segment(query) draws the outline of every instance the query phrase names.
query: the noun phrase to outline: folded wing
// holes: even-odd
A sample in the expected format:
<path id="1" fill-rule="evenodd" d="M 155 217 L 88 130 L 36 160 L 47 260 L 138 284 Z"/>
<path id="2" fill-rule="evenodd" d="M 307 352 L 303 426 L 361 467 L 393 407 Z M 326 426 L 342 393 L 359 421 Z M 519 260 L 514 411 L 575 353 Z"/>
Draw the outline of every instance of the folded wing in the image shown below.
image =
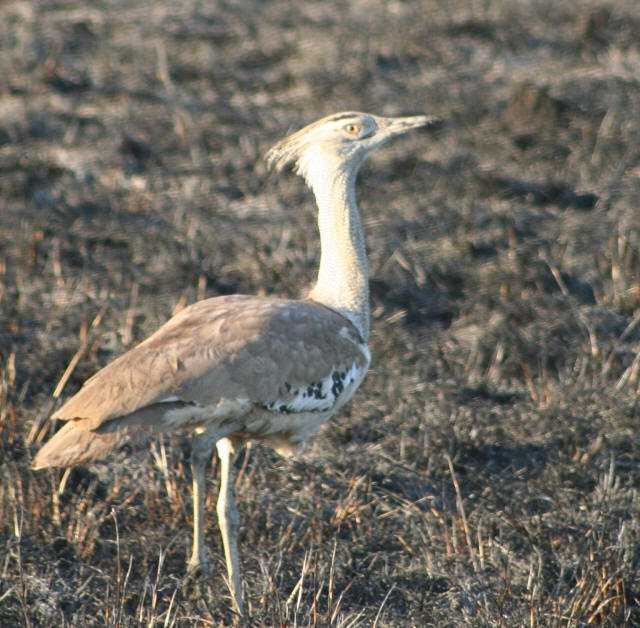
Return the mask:
<path id="1" fill-rule="evenodd" d="M 235 295 L 201 301 L 183 310 L 142 343 L 118 358 L 90 378 L 51 418 L 70 421 L 39 453 L 35 463 L 44 467 L 54 451 L 70 447 L 83 451 L 82 459 L 95 458 L 91 449 L 110 449 L 121 444 L 133 426 L 139 425 L 159 431 L 198 427 L 203 422 L 240 417 L 255 407 L 283 413 L 319 410 L 326 411 L 338 398 L 347 378 L 362 375 L 368 366 L 368 352 L 355 327 L 341 315 L 317 303 Z"/>

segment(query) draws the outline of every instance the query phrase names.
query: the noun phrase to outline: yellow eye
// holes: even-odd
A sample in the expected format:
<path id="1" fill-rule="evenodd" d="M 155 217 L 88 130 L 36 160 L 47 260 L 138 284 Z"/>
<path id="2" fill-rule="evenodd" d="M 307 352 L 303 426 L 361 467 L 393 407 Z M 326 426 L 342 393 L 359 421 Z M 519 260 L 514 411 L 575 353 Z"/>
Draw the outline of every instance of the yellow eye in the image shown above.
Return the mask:
<path id="1" fill-rule="evenodd" d="M 357 135 L 360 133 L 361 129 L 361 125 L 353 123 L 352 123 L 345 125 L 344 129 L 348 134 L 353 135 Z"/>

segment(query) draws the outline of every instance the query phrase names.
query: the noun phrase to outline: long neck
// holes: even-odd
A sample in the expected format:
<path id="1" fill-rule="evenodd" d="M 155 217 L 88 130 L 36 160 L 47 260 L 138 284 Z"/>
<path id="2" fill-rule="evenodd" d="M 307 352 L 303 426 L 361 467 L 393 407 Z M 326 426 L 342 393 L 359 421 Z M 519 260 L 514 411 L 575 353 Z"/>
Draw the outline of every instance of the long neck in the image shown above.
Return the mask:
<path id="1" fill-rule="evenodd" d="M 321 257 L 317 283 L 309 294 L 310 298 L 335 310 L 351 320 L 366 341 L 369 335 L 369 302 L 368 269 L 364 236 L 356 201 L 355 184 L 357 173 L 353 170 L 346 172 L 339 167 L 318 177 L 310 176 L 308 180 L 314 192 L 319 210 L 318 218 L 321 246 Z"/>

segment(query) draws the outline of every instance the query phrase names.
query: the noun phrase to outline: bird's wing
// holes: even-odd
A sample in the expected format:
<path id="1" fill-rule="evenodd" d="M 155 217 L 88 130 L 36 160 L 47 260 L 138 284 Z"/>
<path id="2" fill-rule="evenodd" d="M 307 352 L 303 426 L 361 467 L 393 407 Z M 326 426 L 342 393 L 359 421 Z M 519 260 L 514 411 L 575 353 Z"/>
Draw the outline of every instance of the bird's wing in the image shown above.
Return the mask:
<path id="1" fill-rule="evenodd" d="M 338 389 L 355 369 L 361 377 L 368 366 L 368 353 L 364 342 L 351 322 L 332 310 L 314 302 L 271 299 L 236 295 L 205 300 L 186 308 L 171 319 L 149 338 L 99 371 L 52 416 L 57 419 L 72 420 L 79 427 L 90 430 L 108 431 L 108 423 L 118 424 L 122 418 L 136 414 L 148 425 L 161 411 L 180 410 L 171 416 L 182 417 L 189 415 L 188 406 L 210 410 L 218 408 L 222 419 L 227 406 L 229 413 L 245 411 L 257 405 L 269 410 L 286 412 L 320 409 L 324 389 L 317 386 L 331 386 L 334 377 Z"/>

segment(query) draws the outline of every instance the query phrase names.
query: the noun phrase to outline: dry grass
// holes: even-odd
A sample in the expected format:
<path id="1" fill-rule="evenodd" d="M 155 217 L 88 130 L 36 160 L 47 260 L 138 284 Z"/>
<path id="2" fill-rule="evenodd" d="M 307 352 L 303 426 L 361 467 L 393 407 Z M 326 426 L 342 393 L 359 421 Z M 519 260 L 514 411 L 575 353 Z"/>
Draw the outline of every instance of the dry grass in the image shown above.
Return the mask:
<path id="1" fill-rule="evenodd" d="M 529 626 L 638 625 L 640 621 L 640 450 L 637 437 L 640 370 L 640 12 L 636 2 L 372 2 L 197 2 L 36 3 L 18 0 L 0 7 L 0 542 L 0 625 L 206 626 L 232 623 L 215 517 L 215 471 L 210 474 L 208 544 L 216 570 L 211 580 L 182 581 L 190 543 L 189 442 L 168 438 L 138 452 L 120 452 L 107 464 L 61 472 L 30 472 L 32 452 L 56 427 L 46 422 L 56 400 L 73 392 L 88 375 L 145 336 L 179 308 L 202 297 L 234 292 L 297 295 L 312 278 L 318 257 L 313 206 L 300 180 L 268 178 L 260 155 L 283 133 L 330 112 L 351 108 L 389 114 L 426 112 L 449 120 L 437 134 L 414 135 L 380 153 L 363 174 L 359 192 L 367 230 L 372 274 L 374 368 L 350 409 L 332 423 L 298 460 L 286 461 L 256 446 L 240 457 L 238 486 L 245 593 L 252 625 L 480 625 Z"/>

